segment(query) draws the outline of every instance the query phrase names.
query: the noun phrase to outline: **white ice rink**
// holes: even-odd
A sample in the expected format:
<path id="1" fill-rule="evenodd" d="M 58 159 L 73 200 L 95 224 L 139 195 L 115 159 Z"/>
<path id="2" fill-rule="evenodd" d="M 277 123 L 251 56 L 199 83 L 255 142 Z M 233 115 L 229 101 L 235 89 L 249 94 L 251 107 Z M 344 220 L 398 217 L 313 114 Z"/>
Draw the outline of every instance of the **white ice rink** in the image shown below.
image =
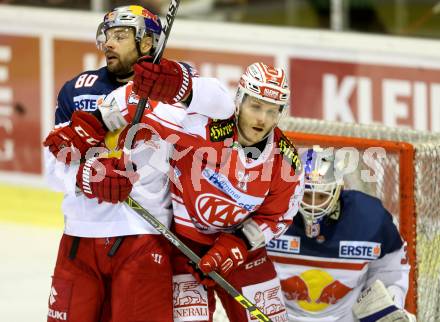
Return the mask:
<path id="1" fill-rule="evenodd" d="M 47 305 L 51 282 L 51 276 L 55 262 L 59 240 L 62 234 L 62 228 L 37 228 L 32 226 L 4 223 L 0 223 L 0 322 L 41 322 L 46 321 L 47 311 Z"/>

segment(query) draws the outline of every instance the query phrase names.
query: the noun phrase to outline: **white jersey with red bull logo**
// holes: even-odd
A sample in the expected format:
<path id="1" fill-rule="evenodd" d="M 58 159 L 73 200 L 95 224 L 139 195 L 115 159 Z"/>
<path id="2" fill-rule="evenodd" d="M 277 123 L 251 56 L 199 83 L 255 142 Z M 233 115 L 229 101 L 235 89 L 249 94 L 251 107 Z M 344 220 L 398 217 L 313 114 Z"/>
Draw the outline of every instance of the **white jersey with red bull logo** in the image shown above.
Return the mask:
<path id="1" fill-rule="evenodd" d="M 146 113 L 142 120 L 163 138 L 173 142 L 175 150 L 171 163 L 173 167 L 172 184 L 172 199 L 176 232 L 202 244 L 212 244 L 220 232 L 235 230 L 241 223 L 252 215 L 253 220 L 259 224 L 267 242 L 287 228 L 298 210 L 298 203 L 302 194 L 299 176 L 295 176 L 295 170 L 300 164 L 296 149 L 277 127 L 267 138 L 266 146 L 257 159 L 247 158 L 242 147 L 238 144 L 237 129 L 232 115 L 235 109 L 234 105 L 227 105 L 222 109 L 217 109 L 218 103 L 213 104 L 218 98 L 212 96 L 202 112 L 176 106 L 172 106 L 160 103 Z M 128 84 L 126 92 L 121 90 L 115 99 L 123 115 L 130 121 L 135 108 L 125 96 L 132 84 Z M 217 114 L 221 119 L 214 119 L 204 115 Z"/>
<path id="2" fill-rule="evenodd" d="M 289 314 L 289 321 L 318 322 L 353 322 L 358 320 L 352 315 L 352 307 L 362 290 L 379 278 L 387 287 L 393 285 L 395 301 L 399 308 L 403 308 L 408 285 L 409 267 L 407 263 L 405 247 L 391 216 L 378 199 L 356 191 L 342 191 L 340 198 L 340 215 L 338 220 L 327 218 L 321 225 L 321 235 L 314 239 L 305 236 L 302 216 L 297 216 L 293 224 L 283 236 L 270 242 L 268 246 L 268 252 L 275 265 L 282 287 Z"/>

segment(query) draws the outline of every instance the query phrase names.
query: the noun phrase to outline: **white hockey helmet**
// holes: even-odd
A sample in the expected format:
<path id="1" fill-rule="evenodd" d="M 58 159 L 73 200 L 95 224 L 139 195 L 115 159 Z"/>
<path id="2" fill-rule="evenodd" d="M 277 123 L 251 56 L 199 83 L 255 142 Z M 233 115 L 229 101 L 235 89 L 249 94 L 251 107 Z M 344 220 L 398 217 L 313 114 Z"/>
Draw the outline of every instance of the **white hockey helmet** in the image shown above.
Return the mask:
<path id="1" fill-rule="evenodd" d="M 114 9 L 106 14 L 103 21 L 98 27 L 96 35 L 96 42 L 98 49 L 103 50 L 106 39 L 105 32 L 109 29 L 115 27 L 130 27 L 134 29 L 135 33 L 135 39 L 138 44 L 145 35 L 151 36 L 153 41 L 152 52 L 155 51 L 158 45 L 162 29 L 160 18 L 141 6 L 135 5 L 129 6 L 122 6 Z"/>
<path id="2" fill-rule="evenodd" d="M 304 194 L 305 198 L 301 201 L 299 210 L 304 220 L 305 228 L 305 232 L 308 237 L 313 238 L 318 236 L 320 232 L 320 224 L 324 217 L 331 214 L 337 206 L 341 190 L 343 186 L 343 181 L 342 177 L 335 166 L 335 159 L 333 151 L 330 149 L 324 150 L 318 146 L 314 147 L 305 151 L 301 156 L 305 178 L 305 185 Z"/>
<path id="3" fill-rule="evenodd" d="M 236 105 L 238 106 L 241 104 L 245 94 L 252 96 L 267 102 L 277 104 L 284 110 L 287 105 L 288 105 L 290 94 L 286 73 L 282 68 L 277 68 L 258 62 L 259 63 L 254 63 L 248 66 L 245 72 L 241 77 L 238 86 L 236 97 Z"/>

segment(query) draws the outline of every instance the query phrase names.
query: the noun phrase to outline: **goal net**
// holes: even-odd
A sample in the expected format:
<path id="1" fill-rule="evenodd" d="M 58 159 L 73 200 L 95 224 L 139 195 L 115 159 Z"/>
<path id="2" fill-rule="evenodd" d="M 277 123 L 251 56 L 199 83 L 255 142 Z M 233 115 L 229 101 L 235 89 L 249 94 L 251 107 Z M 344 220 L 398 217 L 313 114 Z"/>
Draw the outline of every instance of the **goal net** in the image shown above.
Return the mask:
<path id="1" fill-rule="evenodd" d="M 360 190 L 380 198 L 387 209 L 394 215 L 400 231 L 407 244 L 408 256 L 411 265 L 410 286 L 405 307 L 412 312 L 417 312 L 418 321 L 429 322 L 440 322 L 440 168 L 440 133 L 433 133 L 397 128 L 391 128 L 380 125 L 364 125 L 290 117 L 284 119 L 279 125 L 298 148 L 319 145 L 324 148 L 332 147 L 337 151 L 346 152 L 352 158 L 357 158 L 356 167 L 350 169 L 344 179 L 346 188 Z M 215 317 L 216 322 L 229 321 L 219 305 Z"/>

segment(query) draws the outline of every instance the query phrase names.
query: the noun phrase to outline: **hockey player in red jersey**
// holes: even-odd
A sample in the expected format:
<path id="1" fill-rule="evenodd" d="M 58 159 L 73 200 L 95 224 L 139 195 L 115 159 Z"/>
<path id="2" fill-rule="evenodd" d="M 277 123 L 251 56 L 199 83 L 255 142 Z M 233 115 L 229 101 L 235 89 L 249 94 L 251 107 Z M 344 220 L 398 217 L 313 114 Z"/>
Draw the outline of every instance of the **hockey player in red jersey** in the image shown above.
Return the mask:
<path id="1" fill-rule="evenodd" d="M 176 249 L 173 256 L 174 284 L 174 321 L 211 321 L 215 307 L 214 289 L 219 296 L 231 321 L 251 321 L 249 314 L 232 298 L 201 273 L 216 271 L 225 277 L 248 298 L 258 299 L 260 309 L 274 320 L 286 321 L 287 316 L 281 293 L 281 287 L 272 263 L 267 256 L 265 245 L 273 238 L 280 235 L 288 228 L 297 212 L 303 189 L 300 162 L 295 148 L 276 126 L 286 109 L 290 94 L 284 70 L 259 63 L 250 65 L 240 80 L 236 97 L 236 111 L 232 118 L 225 117 L 228 106 L 219 107 L 219 98 L 212 95 L 190 95 L 191 104 L 187 107 L 178 104 L 170 105 L 162 102 L 174 103 L 179 93 L 168 91 L 164 86 L 167 80 L 162 64 L 172 64 L 163 60 L 159 66 L 143 60 L 135 65 L 134 86 L 130 83 L 109 94 L 99 108 L 106 130 L 115 131 L 129 123 L 136 108 L 137 98 L 132 91 L 132 85 L 140 97 L 148 97 L 159 102 L 152 101 L 142 120 L 153 132 L 174 144 L 174 152 L 171 161 L 171 182 L 174 222 L 174 230 L 179 237 L 202 257 L 198 267 L 191 265 L 186 257 Z M 193 92 L 206 92 L 203 83 L 193 83 Z M 194 106 L 204 106 L 196 110 Z M 194 283 L 196 279 L 203 284 Z"/>
<path id="2" fill-rule="evenodd" d="M 123 156 L 122 149 L 127 130 L 105 133 L 99 121 L 92 116 L 100 99 L 133 77 L 132 66 L 141 55 L 154 53 L 162 27 L 158 17 L 140 6 L 118 7 L 107 14 L 97 33 L 97 44 L 105 51 L 107 66 L 96 71 L 87 71 L 65 84 L 59 94 L 55 118 L 57 125 L 45 140 L 46 171 L 49 183 L 53 188 L 64 192 L 63 210 L 65 221 L 65 230 L 61 240 L 50 293 L 48 321 L 94 322 L 103 321 L 155 321 L 160 322 L 173 320 L 173 289 L 169 242 L 123 202 L 130 194 L 144 207 L 153 213 L 164 224 L 169 226 L 172 216 L 168 179 L 170 145 L 149 131 L 141 131 L 135 138 L 129 161 Z M 167 81 L 163 88 L 167 93 L 182 92 L 187 98 L 190 94 L 195 98 L 188 108 L 195 108 L 199 101 L 203 107 L 203 99 L 197 100 L 201 93 L 215 97 L 215 102 L 229 112 L 224 117 L 232 115 L 234 106 L 231 98 L 215 79 L 191 79 L 191 74 L 184 65 L 163 59 L 160 66 Z M 86 162 L 79 162 L 80 158 L 88 158 Z"/>
<path id="3" fill-rule="evenodd" d="M 406 260 L 405 247 L 390 214 L 378 199 L 354 190 L 343 190 L 343 162 L 336 160 L 332 149 L 323 150 L 317 146 L 302 153 L 302 161 L 305 177 L 305 191 L 300 207 L 300 214 L 282 237 L 269 243 L 268 250 L 279 275 L 289 314 L 289 321 L 313 322 L 398 321 L 415 322 L 415 317 L 403 309 L 408 285 L 409 266 Z"/>
<path id="4" fill-rule="evenodd" d="M 190 109 L 159 103 L 145 113 L 142 121 L 163 138 L 173 141 L 175 150 L 172 160 L 172 196 L 174 220 L 174 230 L 182 240 L 202 257 L 198 267 L 193 267 L 185 256 L 176 250 L 173 258 L 175 291 L 174 312 L 175 321 L 212 321 L 212 314 L 215 309 L 213 291 L 216 290 L 231 321 L 251 321 L 249 314 L 232 298 L 203 275 L 215 270 L 226 278 L 248 298 L 258 298 L 260 303 L 266 303 L 259 308 L 274 320 L 286 321 L 286 313 L 280 291 L 280 285 L 272 263 L 267 256 L 265 246 L 269 241 L 286 231 L 297 211 L 302 192 L 299 159 L 295 148 L 276 126 L 286 109 L 290 94 L 285 73 L 282 69 L 268 66 L 262 63 L 256 63 L 249 66 L 240 80 L 237 93 L 235 117 L 227 119 L 214 119 L 204 115 L 222 114 L 209 101 L 201 114 Z M 131 120 L 135 108 L 130 103 L 130 83 L 125 89 L 121 88 L 110 94 L 99 108 L 107 128 L 113 130 Z M 161 88 L 155 81 L 160 70 L 157 66 L 145 61 L 135 65 L 134 91 L 141 96 L 166 101 L 161 95 Z M 190 300 L 188 291 L 182 292 L 180 285 L 194 285 L 190 292 L 204 295 L 200 300 Z M 194 276 L 203 284 L 208 285 L 207 292 L 201 285 L 193 284 Z"/>

